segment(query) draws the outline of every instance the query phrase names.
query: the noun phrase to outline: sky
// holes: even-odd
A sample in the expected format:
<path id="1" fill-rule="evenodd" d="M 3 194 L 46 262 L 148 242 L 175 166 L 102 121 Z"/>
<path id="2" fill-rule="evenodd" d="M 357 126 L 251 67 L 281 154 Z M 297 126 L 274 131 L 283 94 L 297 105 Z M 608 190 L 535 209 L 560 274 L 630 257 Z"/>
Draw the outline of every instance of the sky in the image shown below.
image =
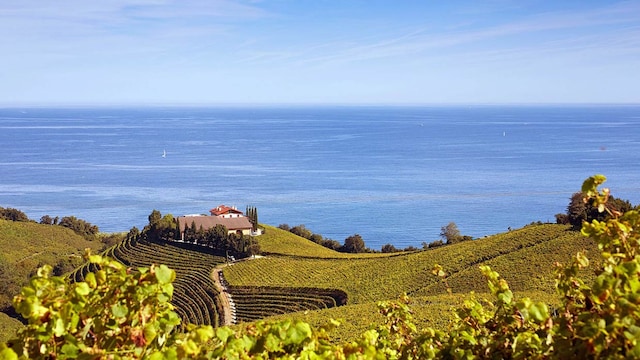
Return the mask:
<path id="1" fill-rule="evenodd" d="M 640 103 L 640 1 L 583 1 L 489 0 L 485 1 L 341 0 L 99 0 L 1 0 L 0 5 L 0 106 L 50 105 L 205 105 L 240 104 L 378 104 L 382 105 L 463 104 Z"/>

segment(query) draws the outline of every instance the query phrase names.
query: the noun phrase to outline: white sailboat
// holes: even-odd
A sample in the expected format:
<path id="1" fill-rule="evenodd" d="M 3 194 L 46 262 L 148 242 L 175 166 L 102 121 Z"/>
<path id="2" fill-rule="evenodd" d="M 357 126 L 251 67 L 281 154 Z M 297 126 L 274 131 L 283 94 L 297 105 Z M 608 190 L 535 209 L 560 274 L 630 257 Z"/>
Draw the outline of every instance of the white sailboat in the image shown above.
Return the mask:
<path id="1" fill-rule="evenodd" d="M 166 158 L 166 150 L 163 150 L 163 152 L 162 157 L 165 158 Z"/>

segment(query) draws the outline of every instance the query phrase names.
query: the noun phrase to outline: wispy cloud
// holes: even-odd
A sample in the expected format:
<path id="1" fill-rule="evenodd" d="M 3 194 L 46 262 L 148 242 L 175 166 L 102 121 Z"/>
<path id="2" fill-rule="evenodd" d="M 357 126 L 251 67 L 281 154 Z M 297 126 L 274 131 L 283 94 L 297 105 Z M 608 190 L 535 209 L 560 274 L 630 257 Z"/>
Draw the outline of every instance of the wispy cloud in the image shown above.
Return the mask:
<path id="1" fill-rule="evenodd" d="M 279 51 L 260 52 L 256 49 L 255 56 L 245 58 L 244 61 L 280 61 L 286 58 L 299 65 L 321 65 L 371 60 L 394 57 L 430 56 L 441 57 L 443 52 L 468 53 L 477 53 L 476 44 L 488 44 L 482 52 L 495 55 L 510 53 L 531 54 L 537 52 L 562 52 L 580 50 L 596 50 L 634 53 L 638 51 L 638 39 L 637 34 L 640 23 L 640 1 L 618 3 L 610 6 L 574 12 L 544 12 L 519 19 L 482 27 L 476 25 L 472 22 L 442 29 L 421 28 L 392 36 L 369 41 L 353 38 L 349 38 L 329 43 L 320 43 L 293 51 L 285 46 Z M 597 30 L 594 35 L 583 36 L 581 32 L 585 30 Z M 525 38 L 532 34 L 547 34 L 533 40 Z"/>
<path id="2" fill-rule="evenodd" d="M 605 64 L 607 76 L 619 78 L 620 89 L 633 83 L 633 68 L 640 58 L 640 0 L 564 4 L 507 0 L 491 0 L 487 3 L 468 0 L 451 3 L 436 3 L 381 1 L 372 6 L 349 2 L 322 2 L 230 0 L 71 0 L 60 2 L 41 0 L 1 0 L 0 8 L 0 97 L 9 102 L 32 99 L 102 101 L 103 95 L 118 102 L 185 100 L 238 102 L 256 98 L 266 102 L 302 98 L 333 100 L 345 96 L 361 97 L 365 101 L 388 96 L 378 84 L 387 83 L 388 93 L 404 100 L 423 82 L 441 81 L 439 89 L 446 87 L 462 68 L 469 74 L 491 78 L 491 71 L 501 72 L 504 68 L 523 77 L 535 78 L 539 73 L 522 71 L 523 66 L 538 62 L 540 72 L 550 69 L 559 73 L 570 67 L 588 68 Z M 458 87 L 447 94 L 433 93 L 446 98 L 458 96 Z M 504 89 L 518 86 L 515 80 Z M 455 81 L 464 82 L 464 74 Z M 479 82 L 469 83 L 470 90 Z"/>
<path id="3" fill-rule="evenodd" d="M 71 0 L 64 3 L 32 0 L 20 1 L 10 0 L 0 3 L 0 35 L 0 44 L 4 44 L 6 48 L 29 52 L 34 46 L 63 52 L 71 47 L 98 51 L 100 48 L 113 52 L 141 48 L 144 52 L 144 44 L 155 43 L 159 45 L 175 44 L 177 40 L 201 39 L 229 31 L 229 23 L 233 21 L 249 20 L 268 16 L 267 12 L 256 6 L 237 1 L 225 0 L 127 0 L 91 1 Z"/>

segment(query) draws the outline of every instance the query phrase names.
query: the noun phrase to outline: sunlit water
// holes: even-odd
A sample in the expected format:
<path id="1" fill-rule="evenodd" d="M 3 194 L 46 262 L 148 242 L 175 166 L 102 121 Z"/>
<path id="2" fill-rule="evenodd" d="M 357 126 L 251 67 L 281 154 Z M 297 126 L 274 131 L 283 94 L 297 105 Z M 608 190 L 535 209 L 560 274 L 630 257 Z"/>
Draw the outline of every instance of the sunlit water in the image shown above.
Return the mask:
<path id="1" fill-rule="evenodd" d="M 367 245 L 378 250 L 385 242 L 401 247 L 437 240 L 441 227 L 453 220 L 464 234 L 479 237 L 538 221 L 554 221 L 554 214 L 564 211 L 569 199 L 585 178 L 598 172 L 607 175 L 614 195 L 640 203 L 640 106 L 529 107 L 437 107 L 405 108 L 379 107 L 215 108 L 172 108 L 0 109 L 0 206 L 19 208 L 36 220 L 46 213 L 52 216 L 74 215 L 99 226 L 102 231 L 127 231 L 131 226 L 143 227 L 152 209 L 171 214 L 204 213 L 222 203 L 243 209 L 248 205 L 257 206 L 260 222 L 271 224 L 304 224 L 313 231 L 339 241 L 354 233 L 362 235 Z"/>

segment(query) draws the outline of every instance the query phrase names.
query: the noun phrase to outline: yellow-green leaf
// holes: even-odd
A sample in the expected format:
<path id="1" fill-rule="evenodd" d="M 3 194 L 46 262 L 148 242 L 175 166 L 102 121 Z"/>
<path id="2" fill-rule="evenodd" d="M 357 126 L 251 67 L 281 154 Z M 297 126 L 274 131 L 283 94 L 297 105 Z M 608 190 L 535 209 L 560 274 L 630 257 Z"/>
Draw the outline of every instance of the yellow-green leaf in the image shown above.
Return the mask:
<path id="1" fill-rule="evenodd" d="M 171 269 L 169 268 L 165 265 L 161 265 L 155 269 L 155 274 L 156 278 L 160 284 L 165 284 L 173 282 L 175 279 L 175 272 Z"/>

